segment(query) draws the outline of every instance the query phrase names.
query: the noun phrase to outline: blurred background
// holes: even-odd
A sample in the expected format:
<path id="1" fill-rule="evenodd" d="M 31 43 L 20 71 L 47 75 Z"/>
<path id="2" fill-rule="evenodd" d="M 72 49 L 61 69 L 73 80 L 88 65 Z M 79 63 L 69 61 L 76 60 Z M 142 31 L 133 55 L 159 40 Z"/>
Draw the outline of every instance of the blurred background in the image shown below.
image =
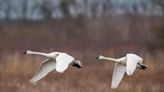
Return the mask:
<path id="1" fill-rule="evenodd" d="M 164 90 L 164 60 L 164 0 L 0 0 L 0 91 L 3 92 L 163 92 Z M 44 57 L 34 56 L 26 56 L 21 53 L 26 49 L 37 51 L 47 52 L 56 51 L 66 52 L 77 58 L 83 63 L 83 69 L 78 69 L 71 67 L 63 74 L 52 72 L 43 79 L 38 82 L 36 86 L 29 84 L 28 80 L 32 77 L 39 66 L 39 63 L 45 59 Z M 136 53 L 144 58 L 144 63 L 151 67 L 145 71 L 137 70 L 133 76 L 129 77 L 125 76 L 118 89 L 114 90 L 110 88 L 111 84 L 111 80 L 114 64 L 109 62 L 95 60 L 96 56 L 101 54 L 105 56 L 110 56 L 116 58 L 126 55 L 126 53 Z"/>

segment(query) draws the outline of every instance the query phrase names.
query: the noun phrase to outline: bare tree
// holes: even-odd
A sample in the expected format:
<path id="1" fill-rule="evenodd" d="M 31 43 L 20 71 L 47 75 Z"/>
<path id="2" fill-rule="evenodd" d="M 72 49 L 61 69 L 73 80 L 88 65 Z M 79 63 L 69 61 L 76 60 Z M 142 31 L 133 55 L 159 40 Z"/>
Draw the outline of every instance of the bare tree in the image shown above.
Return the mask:
<path id="1" fill-rule="evenodd" d="M 164 12 L 164 0 L 153 0 L 154 4 L 155 3 L 161 7 L 163 12 Z"/>
<path id="2" fill-rule="evenodd" d="M 51 5 L 51 1 L 49 0 L 44 0 L 44 1 L 40 6 L 42 12 L 45 19 L 51 20 L 52 18 L 52 13 L 53 11 Z"/>

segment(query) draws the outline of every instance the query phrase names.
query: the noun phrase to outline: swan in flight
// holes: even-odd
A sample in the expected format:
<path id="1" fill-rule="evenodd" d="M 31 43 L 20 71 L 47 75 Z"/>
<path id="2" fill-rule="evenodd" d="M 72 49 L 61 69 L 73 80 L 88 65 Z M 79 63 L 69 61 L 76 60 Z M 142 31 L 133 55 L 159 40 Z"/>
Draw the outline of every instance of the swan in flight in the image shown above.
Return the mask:
<path id="1" fill-rule="evenodd" d="M 38 52 L 27 50 L 23 53 L 26 54 L 38 55 L 43 56 L 48 58 L 46 59 L 42 62 L 40 66 L 34 75 L 32 79 L 30 79 L 30 81 L 32 84 L 36 84 L 36 82 L 44 77 L 50 72 L 54 70 L 55 70 L 60 73 L 62 73 L 67 69 L 69 65 L 71 65 L 75 67 L 81 68 L 81 66 L 82 66 L 80 61 L 73 59 L 75 58 L 65 53 L 61 52 L 54 52 L 48 53 Z"/>
<path id="2" fill-rule="evenodd" d="M 117 88 L 121 81 L 125 73 L 125 71 L 128 76 L 129 76 L 133 75 L 134 71 L 135 71 L 136 67 L 140 69 L 144 70 L 149 67 L 141 62 L 143 62 L 143 59 L 140 57 L 138 55 L 129 53 L 130 54 L 125 54 L 127 55 L 123 57 L 118 59 L 107 57 L 100 55 L 95 59 L 104 60 L 109 60 L 115 62 L 114 73 L 113 71 L 112 79 L 111 88 Z"/>

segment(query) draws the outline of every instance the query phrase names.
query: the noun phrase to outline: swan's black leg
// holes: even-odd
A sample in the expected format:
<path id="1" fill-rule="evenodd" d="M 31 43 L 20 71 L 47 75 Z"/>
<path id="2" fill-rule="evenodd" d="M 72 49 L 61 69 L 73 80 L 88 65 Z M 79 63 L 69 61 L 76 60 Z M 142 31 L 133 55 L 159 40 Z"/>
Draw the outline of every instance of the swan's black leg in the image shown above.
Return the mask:
<path id="1" fill-rule="evenodd" d="M 143 70 L 147 70 L 145 69 L 148 68 L 148 66 L 143 64 L 138 63 L 139 67 L 138 68 Z"/>

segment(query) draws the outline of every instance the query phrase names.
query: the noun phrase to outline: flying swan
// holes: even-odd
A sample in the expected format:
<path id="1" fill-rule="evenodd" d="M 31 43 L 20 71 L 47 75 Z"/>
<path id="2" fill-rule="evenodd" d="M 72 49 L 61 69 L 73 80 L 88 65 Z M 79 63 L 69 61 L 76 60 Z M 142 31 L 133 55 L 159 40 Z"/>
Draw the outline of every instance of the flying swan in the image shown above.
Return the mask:
<path id="1" fill-rule="evenodd" d="M 81 66 L 82 66 L 80 61 L 73 59 L 75 58 L 65 53 L 61 52 L 54 52 L 48 53 L 38 52 L 27 50 L 23 53 L 26 54 L 38 55 L 43 56 L 48 58 L 46 59 L 42 62 L 40 66 L 34 75 L 32 79 L 30 79 L 30 81 L 32 84 L 36 84 L 36 82 L 44 77 L 50 72 L 54 70 L 55 70 L 60 73 L 62 73 L 67 69 L 69 65 L 71 65 L 75 67 L 81 68 Z"/>
<path id="2" fill-rule="evenodd" d="M 127 55 L 123 57 L 118 59 L 107 57 L 100 55 L 95 59 L 104 60 L 109 60 L 115 62 L 114 73 L 113 71 L 112 79 L 111 88 L 117 88 L 121 81 L 126 71 L 126 73 L 129 77 L 130 76 L 133 74 L 136 68 L 136 67 L 140 69 L 145 70 L 147 67 L 148 69 L 148 66 L 144 64 L 142 64 L 143 60 L 142 58 L 135 54 L 134 54 L 128 53 L 130 54 L 125 54 Z"/>

